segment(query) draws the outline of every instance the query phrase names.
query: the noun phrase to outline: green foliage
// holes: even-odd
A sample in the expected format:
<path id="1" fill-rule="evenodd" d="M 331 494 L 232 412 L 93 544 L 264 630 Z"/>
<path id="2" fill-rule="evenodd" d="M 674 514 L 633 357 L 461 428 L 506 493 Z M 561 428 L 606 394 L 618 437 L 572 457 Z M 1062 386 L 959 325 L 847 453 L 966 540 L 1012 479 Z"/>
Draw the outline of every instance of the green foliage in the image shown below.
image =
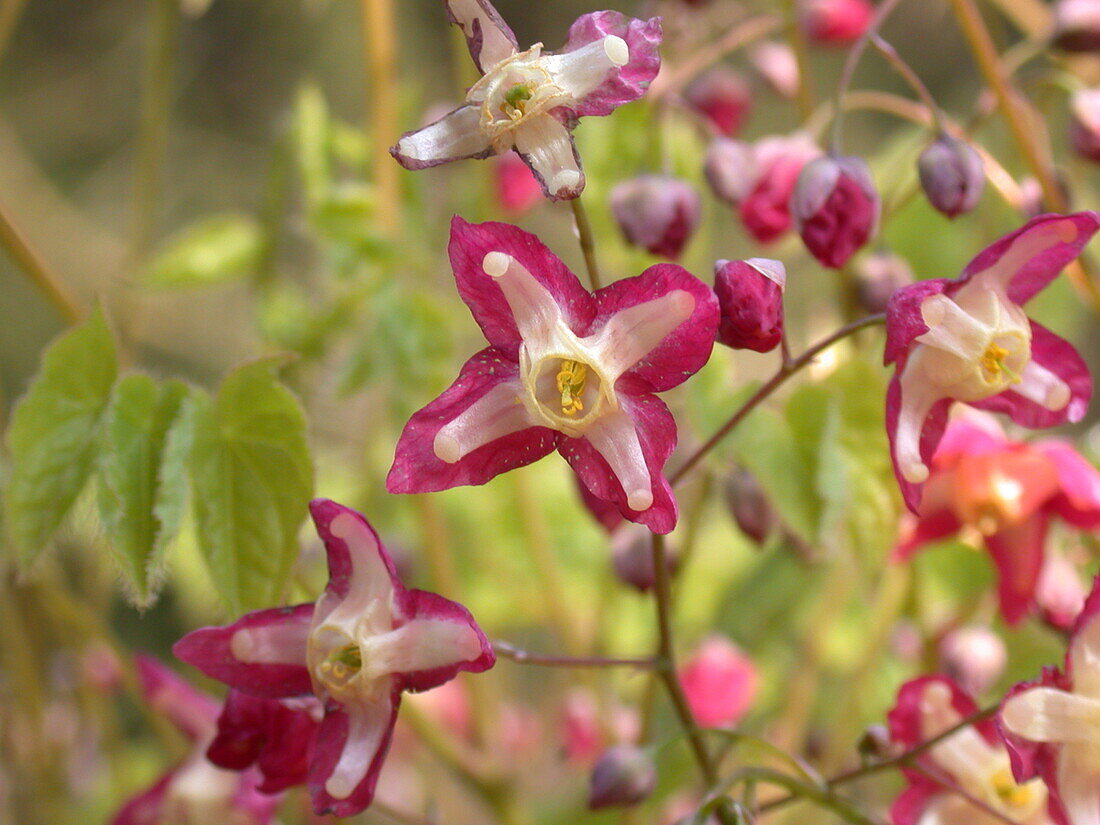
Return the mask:
<path id="1" fill-rule="evenodd" d="M 220 213 L 206 216 L 197 220 L 170 238 L 143 274 L 142 279 L 145 284 L 160 288 L 183 287 L 221 283 L 248 275 L 258 266 L 263 253 L 264 243 L 260 224 L 254 217 L 239 213 Z"/>
<path id="2" fill-rule="evenodd" d="M 297 531 L 306 514 L 306 504 L 312 492 L 313 476 L 307 441 L 305 417 L 296 399 L 275 377 L 279 360 L 268 359 L 242 366 L 226 378 L 215 398 L 202 397 L 198 399 L 189 469 L 200 548 L 221 596 L 236 612 L 275 603 L 284 592 L 298 549 Z"/>
<path id="3" fill-rule="evenodd" d="M 117 382 L 104 421 L 99 472 L 99 513 L 125 582 L 137 604 L 144 607 L 152 603 L 164 575 L 166 547 L 179 530 L 186 504 L 186 481 L 185 462 L 191 439 L 190 388 L 176 380 L 159 384 L 146 375 L 130 375 Z"/>
<path id="4" fill-rule="evenodd" d="M 86 322 L 61 336 L 45 351 L 39 373 L 15 409 L 5 438 L 11 459 L 11 470 L 5 490 L 6 526 L 21 563 L 29 565 L 48 544 L 85 485 L 95 464 L 97 436 L 118 370 L 115 345 L 102 312 L 97 310 Z"/>

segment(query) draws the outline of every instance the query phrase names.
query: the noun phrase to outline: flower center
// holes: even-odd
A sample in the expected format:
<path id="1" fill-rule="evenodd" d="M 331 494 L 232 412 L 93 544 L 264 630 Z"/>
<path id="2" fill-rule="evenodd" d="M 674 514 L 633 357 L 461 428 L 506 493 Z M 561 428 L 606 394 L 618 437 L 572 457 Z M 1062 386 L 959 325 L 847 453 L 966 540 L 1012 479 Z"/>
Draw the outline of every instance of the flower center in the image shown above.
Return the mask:
<path id="1" fill-rule="evenodd" d="M 581 397 L 584 391 L 588 370 L 587 366 L 580 362 L 568 359 L 562 359 L 561 368 L 556 377 L 557 388 L 561 394 L 561 406 L 563 415 L 574 416 L 585 408 Z"/>
<path id="2" fill-rule="evenodd" d="M 1020 784 L 1016 783 L 1009 768 L 1005 765 L 990 778 L 989 787 L 995 792 L 991 802 L 1011 817 L 1024 819 L 1043 804 L 1044 798 L 1037 780 Z"/>
<path id="3" fill-rule="evenodd" d="M 510 120 L 517 121 L 524 116 L 527 101 L 531 100 L 534 94 L 531 85 L 527 83 L 517 83 L 505 93 L 500 109 Z"/>
<path id="4" fill-rule="evenodd" d="M 324 681 L 340 686 L 346 685 L 362 668 L 362 654 L 358 645 L 349 644 L 330 653 L 326 659 L 322 661 L 318 667 Z"/>
<path id="5" fill-rule="evenodd" d="M 498 151 L 506 150 L 512 146 L 511 132 L 529 117 L 572 102 L 572 97 L 555 83 L 550 73 L 542 63 L 541 44 L 535 44 L 531 49 L 517 54 L 499 63 L 481 78 L 467 93 L 467 103 L 481 107 L 480 126 Z"/>
<path id="6" fill-rule="evenodd" d="M 532 362 L 525 346 L 521 351 L 521 377 L 527 393 L 524 403 L 529 413 L 542 420 L 544 424 L 572 437 L 581 437 L 590 425 L 610 410 L 617 408 L 618 404 L 611 384 L 592 360 L 573 353 L 560 351 L 546 355 L 538 361 Z"/>
<path id="7" fill-rule="evenodd" d="M 992 384 L 1011 383 L 1020 383 L 1022 379 L 1021 375 L 1009 367 L 1007 360 L 1010 354 L 1010 350 L 992 341 L 979 360 L 980 367 L 987 382 Z"/>

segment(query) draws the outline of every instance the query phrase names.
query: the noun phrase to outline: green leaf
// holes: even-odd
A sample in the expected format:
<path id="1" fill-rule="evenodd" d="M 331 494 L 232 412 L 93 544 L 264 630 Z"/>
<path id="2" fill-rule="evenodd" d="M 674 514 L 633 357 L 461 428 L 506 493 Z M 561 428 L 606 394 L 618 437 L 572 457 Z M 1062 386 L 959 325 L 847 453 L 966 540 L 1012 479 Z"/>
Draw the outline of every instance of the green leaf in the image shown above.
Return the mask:
<path id="1" fill-rule="evenodd" d="M 174 381 L 159 385 L 146 375 L 130 375 L 118 381 L 105 416 L 99 467 L 99 507 L 100 517 L 123 576 L 136 604 L 144 608 L 153 602 L 163 577 L 165 549 L 179 530 L 186 499 L 186 456 L 191 442 L 192 408 L 188 401 L 190 390 L 183 382 Z"/>
<path id="2" fill-rule="evenodd" d="M 168 241 L 142 276 L 143 283 L 160 288 L 182 287 L 220 283 L 247 275 L 257 267 L 263 253 L 263 234 L 259 221 L 251 216 L 239 213 L 223 213 L 203 217 L 181 230 Z"/>
<path id="3" fill-rule="evenodd" d="M 228 376 L 214 399 L 198 396 L 190 469 L 193 505 L 200 548 L 220 595 L 236 612 L 270 605 L 280 599 L 298 552 L 297 533 L 312 493 L 313 473 L 306 436 L 306 419 L 295 397 L 279 382 L 275 374 L 282 361 L 268 359 L 243 366 Z"/>
<path id="4" fill-rule="evenodd" d="M 4 500 L 8 533 L 22 564 L 29 564 L 47 545 L 88 480 L 95 463 L 98 431 L 118 370 L 115 344 L 102 312 L 97 310 L 86 322 L 62 335 L 45 351 L 39 371 L 26 394 L 16 406 L 5 438 L 12 461 Z"/>

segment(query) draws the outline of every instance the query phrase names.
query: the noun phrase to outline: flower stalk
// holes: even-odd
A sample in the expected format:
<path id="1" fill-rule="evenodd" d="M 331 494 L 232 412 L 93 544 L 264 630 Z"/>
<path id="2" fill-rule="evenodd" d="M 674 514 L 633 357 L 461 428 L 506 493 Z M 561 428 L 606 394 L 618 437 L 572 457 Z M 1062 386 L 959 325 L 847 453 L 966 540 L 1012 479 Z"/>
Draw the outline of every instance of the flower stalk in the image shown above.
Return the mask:
<path id="1" fill-rule="evenodd" d="M 580 247 L 583 255 L 590 284 L 593 291 L 602 288 L 592 229 L 585 207 L 580 197 L 571 200 L 570 204 L 573 214 Z"/>

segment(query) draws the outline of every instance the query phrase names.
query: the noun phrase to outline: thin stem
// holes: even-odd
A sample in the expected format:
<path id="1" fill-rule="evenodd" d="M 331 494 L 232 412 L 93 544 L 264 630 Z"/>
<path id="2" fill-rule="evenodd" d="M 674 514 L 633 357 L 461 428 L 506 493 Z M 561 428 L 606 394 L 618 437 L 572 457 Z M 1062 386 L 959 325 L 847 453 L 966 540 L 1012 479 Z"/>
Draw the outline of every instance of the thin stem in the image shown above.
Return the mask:
<path id="1" fill-rule="evenodd" d="M 379 201 L 378 218 L 385 228 L 392 231 L 399 225 L 398 167 L 390 156 L 388 149 L 397 136 L 396 73 L 396 29 L 392 0 L 361 0 L 361 17 L 367 92 L 363 116 L 369 119 L 365 126 L 368 136 L 368 145 L 372 147 L 373 178 L 377 188 Z"/>
<path id="2" fill-rule="evenodd" d="M 908 63 L 903 60 L 892 44 L 876 34 L 871 39 L 872 43 L 898 73 L 910 86 L 922 101 L 932 117 L 934 128 L 939 132 L 944 132 L 943 116 L 941 111 L 927 87 Z"/>
<path id="3" fill-rule="evenodd" d="M 0 244 L 37 287 L 68 324 L 74 324 L 80 320 L 82 312 L 76 300 L 66 287 L 46 266 L 43 260 L 29 244 L 25 237 L 15 226 L 10 215 L 4 206 L 0 203 Z"/>
<path id="4" fill-rule="evenodd" d="M 901 0 L 883 0 L 867 28 L 849 52 L 845 61 L 835 95 L 835 108 L 836 114 L 833 121 L 832 150 L 834 154 L 840 154 L 843 116 L 843 99 L 849 88 L 859 61 L 867 46 L 885 20 Z"/>
<path id="5" fill-rule="evenodd" d="M 628 667 L 643 669 L 652 669 L 659 666 L 657 661 L 651 657 L 639 658 L 576 657 L 560 656 L 552 656 L 535 654 L 505 642 L 495 641 L 492 646 L 497 655 L 520 664 L 527 664 L 540 666 L 573 668 Z"/>
<path id="6" fill-rule="evenodd" d="M 797 102 L 800 115 L 803 122 L 810 118 L 814 108 L 814 97 L 806 38 L 799 17 L 799 0 L 785 0 L 786 32 L 788 43 L 795 56 L 798 73 Z"/>
<path id="7" fill-rule="evenodd" d="M 771 378 L 736 410 L 733 414 L 703 445 L 698 448 L 670 478 L 670 484 L 675 485 L 742 421 L 747 415 L 776 390 L 791 376 L 812 362 L 814 358 L 824 350 L 843 339 L 863 329 L 885 323 L 885 314 L 877 314 L 865 317 L 847 324 L 826 338 L 813 345 L 797 358 L 785 361 Z"/>
<path id="8" fill-rule="evenodd" d="M 580 197 L 570 200 L 581 250 L 584 257 L 591 286 L 594 291 L 600 289 L 602 285 L 599 273 L 592 230 L 587 213 Z"/>

